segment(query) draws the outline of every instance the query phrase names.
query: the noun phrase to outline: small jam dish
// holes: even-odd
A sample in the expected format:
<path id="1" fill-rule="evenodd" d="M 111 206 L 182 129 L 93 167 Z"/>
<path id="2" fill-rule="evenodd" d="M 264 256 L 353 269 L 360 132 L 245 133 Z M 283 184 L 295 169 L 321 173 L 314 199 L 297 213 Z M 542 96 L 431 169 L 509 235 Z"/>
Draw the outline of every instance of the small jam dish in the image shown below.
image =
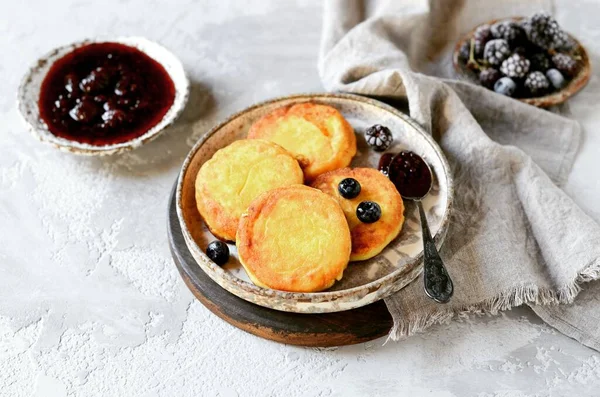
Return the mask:
<path id="1" fill-rule="evenodd" d="M 40 141 L 48 143 L 62 151 L 83 155 L 109 155 L 132 150 L 155 138 L 176 120 L 185 107 L 189 96 L 190 83 L 179 59 L 163 46 L 142 37 L 120 37 L 106 40 L 85 40 L 57 48 L 42 57 L 27 71 L 18 89 L 18 108 L 31 133 Z M 105 56 L 104 72 L 108 69 L 117 75 L 114 92 L 104 73 L 97 73 L 96 79 L 79 75 L 76 82 L 72 85 L 67 74 L 64 85 L 61 67 L 68 72 L 69 62 L 77 67 L 89 62 L 93 71 L 102 71 L 102 65 L 94 66 L 94 58 L 101 55 L 85 52 L 92 48 L 111 48 L 109 46 L 126 51 L 114 57 L 110 53 Z M 127 96 L 121 89 L 126 76 L 131 78 L 124 83 L 127 88 L 137 90 L 138 97 Z M 153 81 L 144 81 L 147 70 L 143 67 L 154 69 Z M 117 67 L 110 63 L 114 58 L 126 59 Z M 168 99 L 160 92 L 167 87 Z M 104 88 L 99 91 L 97 84 Z M 64 105 L 59 105 L 59 100 L 63 101 Z M 89 115 L 93 121 L 86 120 Z M 59 95 L 61 89 L 66 90 Z"/>

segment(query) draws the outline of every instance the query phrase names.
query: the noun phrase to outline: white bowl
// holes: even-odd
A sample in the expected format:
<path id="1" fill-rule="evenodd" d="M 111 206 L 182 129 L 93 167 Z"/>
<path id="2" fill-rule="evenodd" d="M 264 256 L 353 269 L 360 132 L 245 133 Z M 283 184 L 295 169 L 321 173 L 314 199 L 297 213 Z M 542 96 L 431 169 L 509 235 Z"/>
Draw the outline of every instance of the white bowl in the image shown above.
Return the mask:
<path id="1" fill-rule="evenodd" d="M 18 108 L 31 133 L 39 140 L 50 144 L 63 151 L 84 155 L 108 155 L 132 150 L 155 138 L 176 120 L 185 107 L 189 96 L 190 83 L 185 73 L 183 66 L 177 57 L 164 47 L 143 37 L 120 37 L 112 39 L 102 39 L 86 40 L 59 47 L 40 58 L 27 72 L 23 78 L 18 90 Z M 172 105 L 160 122 L 156 124 L 141 135 L 128 141 L 109 145 L 93 145 L 59 137 L 51 133 L 46 123 L 41 119 L 38 104 L 42 83 L 53 63 L 75 49 L 91 43 L 103 43 L 112 42 L 127 45 L 138 49 L 162 65 L 170 76 L 175 86 L 175 97 Z"/>

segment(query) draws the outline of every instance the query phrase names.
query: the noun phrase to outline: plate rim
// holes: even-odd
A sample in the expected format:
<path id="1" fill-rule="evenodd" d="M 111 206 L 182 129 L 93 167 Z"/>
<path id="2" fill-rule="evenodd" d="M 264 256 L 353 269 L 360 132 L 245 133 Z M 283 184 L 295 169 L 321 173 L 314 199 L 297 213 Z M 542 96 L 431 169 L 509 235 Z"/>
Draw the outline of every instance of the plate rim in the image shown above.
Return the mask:
<path id="1" fill-rule="evenodd" d="M 167 48 L 159 43 L 142 36 L 124 36 L 87 38 L 55 47 L 38 58 L 31 64 L 21 79 L 17 91 L 17 108 L 22 119 L 31 134 L 39 141 L 50 145 L 62 151 L 80 155 L 95 156 L 105 156 L 130 151 L 157 138 L 178 119 L 184 110 L 189 99 L 191 82 L 179 58 Z M 39 95 L 35 98 L 28 98 L 26 94 L 29 85 L 35 75 L 39 73 L 39 69 L 50 63 L 50 67 L 58 60 L 75 49 L 94 43 L 118 43 L 134 47 L 156 61 L 164 67 L 175 86 L 175 97 L 171 106 L 160 121 L 148 129 L 141 135 L 124 142 L 106 145 L 93 145 L 59 137 L 50 132 L 44 120 L 39 120 L 47 128 L 38 128 L 33 120 L 33 116 L 29 110 L 31 106 L 38 106 Z M 148 50 L 149 45 L 163 52 L 170 58 L 167 62 L 164 57 L 155 57 Z M 180 75 L 182 80 L 178 86 L 174 74 Z M 178 70 L 170 70 L 167 64 Z M 65 53 L 57 58 L 55 57 L 63 52 Z M 46 77 L 47 71 L 42 77 Z"/>
<path id="2" fill-rule="evenodd" d="M 261 298 L 275 298 L 299 302 L 308 302 L 315 304 L 330 302 L 334 302 L 342 297 L 356 295 L 363 291 L 368 291 L 355 300 L 361 303 L 351 307 L 359 307 L 381 299 L 411 283 L 422 272 L 422 261 L 423 251 L 405 266 L 378 279 L 362 285 L 343 290 L 316 292 L 291 292 L 269 289 L 260 287 L 236 277 L 212 262 L 197 244 L 191 235 L 183 215 L 182 194 L 184 176 L 194 156 L 206 141 L 216 132 L 235 119 L 250 111 L 279 102 L 292 100 L 303 101 L 319 100 L 321 98 L 334 98 L 363 103 L 378 107 L 393 114 L 401 119 L 419 132 L 432 147 L 439 159 L 446 178 L 447 192 L 447 199 L 446 210 L 434 239 L 439 248 L 442 244 L 447 233 L 453 207 L 454 190 L 452 173 L 444 153 L 429 133 L 412 118 L 389 105 L 372 98 L 348 93 L 303 93 L 281 96 L 256 103 L 232 114 L 202 135 L 190 150 L 183 163 L 177 179 L 176 192 L 176 207 L 177 215 L 186 243 L 191 252 L 201 258 L 203 263 L 197 263 L 211 278 L 224 288 L 246 300 L 246 297 L 239 295 L 223 285 L 223 280 L 240 288 Z M 279 310 L 306 312 L 332 312 L 348 309 L 322 308 L 318 311 L 286 308 L 276 305 L 266 305 L 263 299 L 252 302 Z M 399 280 L 403 274 L 402 270 L 412 266 L 416 270 L 413 278 L 396 289 Z M 387 294 L 376 299 L 362 299 L 370 294 L 379 290 L 386 285 L 391 286 Z M 209 268 L 211 272 L 207 272 L 203 265 Z M 197 262 L 198 258 L 193 255 Z"/>

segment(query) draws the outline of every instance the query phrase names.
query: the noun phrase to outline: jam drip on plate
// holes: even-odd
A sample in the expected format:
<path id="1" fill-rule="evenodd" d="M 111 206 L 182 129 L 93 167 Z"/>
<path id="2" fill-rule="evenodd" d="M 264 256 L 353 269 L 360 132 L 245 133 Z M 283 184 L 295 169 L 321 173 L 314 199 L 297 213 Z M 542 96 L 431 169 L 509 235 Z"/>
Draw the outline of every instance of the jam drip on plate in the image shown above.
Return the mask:
<path id="1" fill-rule="evenodd" d="M 385 174 L 394 184 L 401 195 L 407 198 L 420 198 L 426 195 L 430 188 L 432 180 L 430 169 L 422 158 L 413 152 L 407 151 L 403 151 L 397 154 L 391 153 L 386 153 L 381 156 L 378 166 L 378 170 Z"/>
<path id="2" fill-rule="evenodd" d="M 175 88 L 173 82 L 164 67 L 138 49 L 123 44 L 107 42 L 90 44 L 77 48 L 55 62 L 50 69 L 42 84 L 38 106 L 42 120 L 48 125 L 50 132 L 59 137 L 79 142 L 100 146 L 125 142 L 140 136 L 159 123 L 172 105 L 175 97 Z"/>

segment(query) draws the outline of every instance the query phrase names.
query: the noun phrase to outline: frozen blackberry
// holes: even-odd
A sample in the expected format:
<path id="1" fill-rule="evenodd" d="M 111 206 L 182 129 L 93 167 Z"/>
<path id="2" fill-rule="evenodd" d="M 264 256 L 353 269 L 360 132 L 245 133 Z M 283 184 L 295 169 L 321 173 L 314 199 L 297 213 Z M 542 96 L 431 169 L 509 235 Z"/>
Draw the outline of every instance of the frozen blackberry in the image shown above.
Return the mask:
<path id="1" fill-rule="evenodd" d="M 525 46 L 518 46 L 520 47 L 516 47 L 513 51 L 513 53 L 519 54 L 523 56 L 526 56 L 529 51 L 528 50 Z"/>
<path id="2" fill-rule="evenodd" d="M 566 85 L 566 81 L 564 77 L 560 71 L 554 68 L 547 71 L 546 72 L 546 76 L 552 85 L 555 89 L 561 89 Z"/>
<path id="3" fill-rule="evenodd" d="M 535 71 L 539 71 L 544 72 L 549 69 L 551 65 L 550 60 L 546 54 L 539 52 L 541 53 L 536 53 L 531 56 L 530 59 L 530 70 Z"/>
<path id="4" fill-rule="evenodd" d="M 498 79 L 502 76 L 500 72 L 497 69 L 493 68 L 489 68 L 482 70 L 480 74 L 479 75 L 479 79 L 482 85 L 490 89 L 493 89 L 494 85 Z"/>
<path id="5" fill-rule="evenodd" d="M 507 41 L 511 46 L 514 46 L 521 42 L 523 42 L 525 37 L 525 33 L 521 26 L 515 22 L 511 21 L 502 21 L 494 24 L 490 27 L 490 31 L 493 37 L 497 39 L 503 39 Z"/>
<path id="6" fill-rule="evenodd" d="M 510 48 L 507 41 L 503 39 L 495 39 L 487 42 L 485 46 L 484 53 L 484 59 L 490 64 L 494 66 L 499 66 L 505 59 L 509 57 L 510 53 Z"/>
<path id="7" fill-rule="evenodd" d="M 368 128 L 365 132 L 365 137 L 368 144 L 370 146 L 376 151 L 384 151 L 392 144 L 393 138 L 391 131 L 387 127 L 377 124 Z"/>
<path id="8" fill-rule="evenodd" d="M 542 95 L 548 91 L 550 87 L 550 83 L 546 77 L 541 71 L 535 71 L 528 74 L 525 80 L 524 85 L 529 92 L 532 96 L 538 96 Z"/>
<path id="9" fill-rule="evenodd" d="M 568 52 L 574 51 L 577 46 L 576 42 L 568 35 L 564 32 L 563 32 L 559 45 L 557 45 L 556 49 L 561 51 Z"/>
<path id="10" fill-rule="evenodd" d="M 515 92 L 517 87 L 515 82 L 511 78 L 507 77 L 502 77 L 495 83 L 494 88 L 494 92 L 507 96 L 512 97 Z"/>
<path id="11" fill-rule="evenodd" d="M 578 67 L 577 61 L 570 56 L 566 54 L 560 53 L 556 53 L 552 58 L 552 60 L 557 69 L 565 75 L 571 77 L 575 75 L 577 71 Z"/>
<path id="12" fill-rule="evenodd" d="M 525 28 L 528 39 L 534 44 L 545 49 L 552 49 L 557 48 L 564 44 L 564 41 L 566 36 L 554 18 L 545 12 L 541 12 L 533 15 L 525 24 Z"/>
<path id="13" fill-rule="evenodd" d="M 486 44 L 492 37 L 490 30 L 490 27 L 487 23 L 478 27 L 475 31 L 473 35 L 474 47 L 474 54 L 476 58 L 482 58 L 484 54 L 484 49 Z"/>
<path id="14" fill-rule="evenodd" d="M 462 62 L 466 63 L 469 60 L 470 56 L 470 40 L 466 40 L 461 46 L 459 52 L 459 58 Z"/>
<path id="15" fill-rule="evenodd" d="M 519 54 L 513 54 L 501 63 L 500 71 L 505 75 L 512 78 L 521 78 L 525 77 L 530 67 L 530 61 L 526 59 L 526 58 Z"/>

